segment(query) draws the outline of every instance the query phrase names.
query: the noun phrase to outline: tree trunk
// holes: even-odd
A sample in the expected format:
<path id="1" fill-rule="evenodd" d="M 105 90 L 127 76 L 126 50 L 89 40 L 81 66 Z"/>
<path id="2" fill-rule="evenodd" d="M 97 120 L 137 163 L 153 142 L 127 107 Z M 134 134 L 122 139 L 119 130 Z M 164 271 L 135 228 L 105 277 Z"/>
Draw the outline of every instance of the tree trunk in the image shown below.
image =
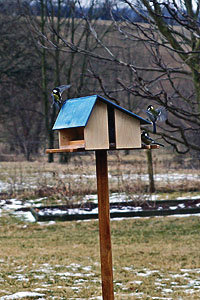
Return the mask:
<path id="1" fill-rule="evenodd" d="M 41 65 L 42 79 L 42 83 L 43 103 L 45 120 L 45 127 L 48 139 L 48 147 L 51 148 L 52 146 L 53 141 L 52 138 L 53 133 L 51 132 L 49 116 L 49 102 L 47 90 L 47 72 L 46 53 L 46 49 L 44 48 L 42 48 L 41 53 Z M 40 0 L 41 12 L 41 32 L 44 36 L 45 34 L 46 12 L 46 4 L 45 0 Z M 53 155 L 54 154 L 50 153 L 48 155 L 48 162 L 53 162 Z"/>

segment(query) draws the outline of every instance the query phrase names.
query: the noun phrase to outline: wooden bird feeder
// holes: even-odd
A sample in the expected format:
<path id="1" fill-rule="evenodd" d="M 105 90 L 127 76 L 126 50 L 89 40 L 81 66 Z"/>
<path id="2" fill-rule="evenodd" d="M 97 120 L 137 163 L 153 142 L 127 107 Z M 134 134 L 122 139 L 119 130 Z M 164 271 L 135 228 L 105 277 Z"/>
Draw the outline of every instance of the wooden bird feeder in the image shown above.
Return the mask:
<path id="1" fill-rule="evenodd" d="M 97 186 L 99 223 L 100 248 L 101 264 L 102 292 L 104 300 L 114 300 L 112 260 L 112 254 L 110 224 L 109 190 L 108 183 L 107 150 L 134 149 L 143 149 L 157 148 L 157 146 L 141 146 L 141 130 L 139 126 L 151 123 L 137 115 L 113 103 L 98 95 L 91 96 L 78 98 L 67 100 L 63 105 L 52 130 L 58 130 L 59 136 L 59 149 L 46 149 L 47 153 L 87 151 L 95 150 L 96 160 Z"/>
<path id="2" fill-rule="evenodd" d="M 77 150 L 94 150 L 125 149 L 136 149 L 141 148 L 141 137 L 140 124 L 150 124 L 150 122 L 102 97 L 97 95 L 84 97 L 67 100 L 63 105 L 61 109 L 54 125 L 53 130 L 58 130 L 59 134 L 59 149 L 49 149 L 48 152 L 64 152 L 65 150 L 68 152 L 73 152 Z"/>

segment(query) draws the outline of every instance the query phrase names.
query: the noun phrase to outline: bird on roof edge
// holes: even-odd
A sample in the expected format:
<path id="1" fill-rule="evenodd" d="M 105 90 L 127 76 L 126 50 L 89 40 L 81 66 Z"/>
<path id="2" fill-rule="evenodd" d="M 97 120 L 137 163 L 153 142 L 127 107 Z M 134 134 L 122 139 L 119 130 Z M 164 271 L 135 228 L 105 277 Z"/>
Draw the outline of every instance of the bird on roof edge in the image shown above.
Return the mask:
<path id="1" fill-rule="evenodd" d="M 153 126 L 153 133 L 156 133 L 156 124 L 157 120 L 159 122 L 163 122 L 167 120 L 167 110 L 163 107 L 159 107 L 155 109 L 152 105 L 149 105 L 147 108 L 146 113 L 151 122 L 152 122 Z"/>
<path id="2" fill-rule="evenodd" d="M 52 98 L 53 101 L 52 106 L 54 105 L 58 108 L 61 108 L 64 101 L 62 99 L 62 94 L 63 92 L 71 87 L 71 84 L 67 85 L 63 85 L 56 87 L 53 89 L 51 94 Z"/>
<path id="3" fill-rule="evenodd" d="M 147 145 L 158 145 L 164 147 L 164 145 L 160 143 L 157 142 L 150 137 L 148 133 L 144 130 L 141 135 L 141 139 L 144 144 Z"/>

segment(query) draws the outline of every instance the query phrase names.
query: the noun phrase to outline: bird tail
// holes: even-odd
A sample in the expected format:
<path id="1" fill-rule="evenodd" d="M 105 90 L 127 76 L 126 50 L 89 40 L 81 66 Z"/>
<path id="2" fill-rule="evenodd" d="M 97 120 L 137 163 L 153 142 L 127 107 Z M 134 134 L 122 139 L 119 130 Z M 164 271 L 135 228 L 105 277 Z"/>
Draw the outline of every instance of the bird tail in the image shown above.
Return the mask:
<path id="1" fill-rule="evenodd" d="M 155 135 L 156 131 L 156 124 L 157 123 L 153 122 L 153 132 Z"/>
<path id="2" fill-rule="evenodd" d="M 160 146 L 164 147 L 164 145 L 160 143 L 156 142 L 155 144 L 159 145 Z"/>
<path id="3" fill-rule="evenodd" d="M 52 109 L 54 105 L 57 109 L 59 109 L 61 108 L 61 106 L 60 102 L 58 102 L 54 101 L 51 106 Z"/>

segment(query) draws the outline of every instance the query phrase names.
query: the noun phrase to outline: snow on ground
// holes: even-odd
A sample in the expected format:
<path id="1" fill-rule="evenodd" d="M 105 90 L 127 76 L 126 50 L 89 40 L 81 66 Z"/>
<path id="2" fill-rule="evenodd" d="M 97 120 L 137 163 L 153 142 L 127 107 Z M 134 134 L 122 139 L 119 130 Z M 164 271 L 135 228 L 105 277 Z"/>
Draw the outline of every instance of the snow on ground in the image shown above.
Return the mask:
<path id="1" fill-rule="evenodd" d="M 199 174 L 187 173 L 169 173 L 165 174 L 159 173 L 157 174 L 155 174 L 154 177 L 155 181 L 164 181 L 162 180 L 168 181 L 172 181 L 177 180 L 175 181 L 190 180 L 200 180 L 200 178 Z M 69 178 L 69 177 L 74 179 L 76 181 L 81 181 L 90 179 L 94 179 L 96 178 L 96 174 L 84 174 L 80 176 L 81 175 L 75 174 L 62 174 L 61 173 L 60 178 L 64 179 Z M 121 177 L 122 175 L 122 180 L 135 180 L 148 181 L 149 179 L 148 174 L 120 174 Z M 108 176 L 110 180 L 117 180 L 119 179 L 118 176 L 114 175 L 113 177 L 113 175 L 109 173 Z"/>
<path id="2" fill-rule="evenodd" d="M 44 202 L 46 198 L 42 198 L 31 200 L 27 200 L 24 202 L 20 200 L 14 198 L 9 199 L 0 199 L 0 218 L 2 214 L 12 214 L 26 221 L 31 222 L 35 222 L 35 219 L 30 211 L 17 210 L 17 209 L 32 207 L 30 206 L 38 207 L 43 206 L 42 202 Z M 70 215 L 77 214 L 98 214 L 98 207 L 91 210 L 81 209 L 83 208 L 68 209 L 67 213 Z M 142 211 L 142 207 L 138 205 L 139 206 L 133 207 L 126 206 L 118 208 L 117 207 L 110 210 L 112 212 L 127 212 L 132 211 L 136 212 L 138 211 Z M 128 201 L 128 196 L 124 193 L 114 193 L 110 195 L 110 202 L 120 202 L 119 199 L 122 201 Z M 44 215 L 52 214 L 50 215 L 56 215 L 66 214 L 66 210 L 54 209 L 47 209 L 45 211 L 40 209 L 39 214 Z M 83 202 L 91 201 L 97 204 L 97 195 L 87 195 L 83 198 Z M 176 206 L 171 206 L 169 209 L 174 210 L 178 208 L 185 208 L 184 204 L 179 204 Z M 183 214 L 179 215 L 178 214 L 171 216 L 167 217 L 187 217 L 192 215 L 190 214 Z M 195 199 L 200 197 L 200 195 L 198 196 L 191 197 L 191 199 Z M 115 218 L 115 220 L 119 220 L 124 218 Z M 52 222 L 48 222 L 48 224 L 53 224 L 54 222 L 53 220 Z M 158 210 L 162 210 L 164 208 L 160 207 Z M 195 216 L 200 216 L 200 214 L 195 214 Z M 156 199 L 156 195 L 154 195 L 154 199 Z M 199 207 L 198 203 L 196 207 Z M 38 223 L 41 224 L 43 223 Z"/>
<path id="3" fill-rule="evenodd" d="M 13 294 L 9 294 L 9 291 L 1 290 L 0 291 L 4 296 L 0 297 L 0 300 L 30 299 L 47 299 L 44 292 L 53 292 L 54 285 L 48 285 L 48 279 L 54 279 L 54 277 L 59 276 L 64 279 L 73 282 L 71 288 L 77 295 L 76 299 L 85 300 L 85 298 L 79 298 L 80 291 L 85 288 L 85 285 L 90 285 L 91 280 L 99 283 L 100 279 L 98 274 L 96 272 L 94 265 L 84 266 L 77 264 L 71 264 L 58 272 L 58 268 L 63 266 L 43 264 L 36 270 L 34 270 L 34 263 L 31 272 L 24 273 L 25 270 L 20 268 L 16 269 L 13 273 L 8 276 L 8 280 L 13 278 L 17 281 L 26 282 L 34 278 L 41 281 L 41 287 L 31 291 L 24 291 L 22 290 Z M 180 291 L 185 293 L 186 297 L 195 293 L 200 293 L 200 269 L 181 269 L 176 272 L 170 272 L 166 275 L 159 270 L 151 270 L 146 268 L 137 270 L 132 266 L 124 266 L 122 270 L 133 274 L 134 279 L 129 282 L 130 285 L 139 286 L 143 284 L 148 277 L 152 277 L 154 281 L 156 290 L 164 296 L 162 297 L 155 297 L 151 296 L 151 299 L 163 299 L 167 300 L 174 299 L 174 294 Z M 33 206 L 41 206 L 44 199 L 46 198 L 41 198 L 33 200 L 28 200 L 24 202 L 13 198 L 8 200 L 0 199 L 0 214 L 13 214 L 30 222 L 34 222 L 35 220 L 30 212 L 16 211 L 19 208 Z M 130 290 L 127 289 L 127 283 L 125 284 L 115 281 L 114 283 L 118 288 L 122 299 L 126 299 L 127 295 L 139 299 L 147 299 L 143 292 L 138 293 L 133 291 L 130 295 Z M 110 200 L 113 202 L 119 201 L 119 197 L 123 201 L 127 200 L 125 194 L 120 194 L 114 193 L 110 195 Z M 84 200 L 93 199 L 93 201 L 97 201 L 97 195 L 86 195 Z M 87 300 L 100 300 L 102 297 L 98 296 L 96 297 L 92 297 Z M 3 185 L 0 181 L 0 192 Z M 190 199 L 195 199 L 200 196 L 195 196 Z M 0 282 L 6 280 L 0 277 Z M 54 299 L 54 297 L 48 296 L 48 299 Z M 189 215 L 180 215 L 180 217 L 185 217 Z M 3 265 L 4 261 L 0 260 L 0 261 Z M 62 289 L 62 286 L 56 287 Z M 45 223 L 39 223 L 43 225 Z"/>
<path id="4" fill-rule="evenodd" d="M 41 183 L 38 179 L 37 173 L 35 176 L 28 176 L 20 177 L 19 180 L 16 178 L 14 179 L 10 178 L 10 182 L 6 182 L 0 181 L 0 193 L 8 190 L 14 190 L 27 189 L 31 188 L 36 190 Z M 191 181 L 193 180 L 200 181 L 200 175 L 191 173 L 170 173 L 162 174 L 164 173 L 154 174 L 154 181 L 164 181 L 168 182 L 179 181 Z M 72 180 L 77 183 L 77 182 L 86 183 L 91 182 L 92 180 L 96 181 L 96 173 L 92 174 L 57 174 L 58 179 L 65 180 Z M 134 181 L 139 180 L 144 182 L 148 182 L 149 180 L 148 174 L 120 174 L 120 177 L 115 175 L 108 173 L 109 181 L 115 182 L 119 180 Z M 46 172 L 44 173 L 40 173 L 40 178 L 45 181 L 46 185 L 54 175 L 53 172 Z"/>
<path id="5" fill-rule="evenodd" d="M 31 222 L 35 222 L 35 219 L 30 211 L 16 211 L 17 209 L 34 206 L 36 206 L 34 207 L 41 206 L 42 199 L 43 200 L 46 198 L 41 198 L 33 200 L 26 200 L 25 202 L 14 198 L 10 198 L 12 199 L 0 199 L 0 218 L 2 214 L 12 214 L 27 221 Z"/>
<path id="6" fill-rule="evenodd" d="M 180 291 L 186 297 L 195 293 L 200 294 L 200 268 L 188 269 L 180 269 L 175 272 L 169 271 L 168 273 L 164 273 L 160 270 L 146 268 L 140 269 L 135 269 L 133 265 L 132 265 L 122 267 L 122 272 L 127 272 L 132 275 L 133 279 L 128 282 L 124 283 L 114 280 L 114 286 L 116 286 L 118 291 L 117 295 L 121 295 L 121 299 L 127 299 L 127 296 L 133 296 L 133 299 L 147 299 L 145 292 L 137 291 L 140 286 L 149 280 L 153 280 L 154 284 L 154 288 L 152 291 L 152 295 L 148 295 L 148 299 L 174 299 L 174 295 L 177 295 Z M 73 284 L 67 287 L 72 290 L 76 296 L 76 297 L 68 299 L 82 299 L 86 300 L 86 298 L 80 298 L 79 296 L 81 291 L 85 289 L 86 286 L 90 287 L 91 281 L 94 282 L 100 286 L 100 276 L 95 264 L 86 266 L 79 264 L 71 264 L 66 266 L 58 265 L 53 265 L 47 263 L 40 265 L 40 268 L 34 269 L 34 263 L 32 269 L 26 272 L 26 276 L 19 271 L 24 272 L 24 270 L 17 270 L 12 275 L 16 281 L 23 281 L 35 278 L 40 280 L 40 286 L 30 291 L 21 291 L 17 293 L 11 294 L 4 290 L 0 290 L 0 292 L 6 294 L 0 298 L 0 300 L 31 298 L 42 299 L 47 299 L 45 295 L 48 291 L 48 299 L 54 299 L 54 295 L 50 296 L 51 292 L 53 293 L 54 289 L 61 289 L 65 287 L 61 286 L 57 286 L 55 278 L 59 277 Z M 103 298 L 99 296 L 87 298 L 87 300 L 97 300 Z M 132 285 L 134 289 L 129 290 Z M 62 267 L 62 272 L 58 270 Z M 154 296 L 159 293 L 159 297 Z M 49 280 L 53 283 L 48 284 Z"/>
<path id="7" fill-rule="evenodd" d="M 40 298 L 46 295 L 44 294 L 42 294 L 34 292 L 17 292 L 19 293 L 15 293 L 11 295 L 7 296 L 0 297 L 0 300 L 10 300 L 26 298 L 26 299 L 30 297 L 32 298 L 41 299 L 39 300 L 44 299 L 46 298 Z"/>
<path id="8" fill-rule="evenodd" d="M 21 208 L 34 206 L 35 207 L 43 206 L 46 198 L 42 198 L 31 200 L 21 201 L 13 198 L 11 199 L 0 199 L 0 217 L 4 213 L 13 214 L 18 217 L 30 222 L 34 222 L 35 219 L 30 211 L 15 211 Z M 176 180 L 176 181 L 181 180 L 200 180 L 200 176 L 197 174 L 188 174 L 170 173 L 168 174 L 155 174 L 155 180 L 157 181 L 164 180 L 169 182 Z M 29 178 L 21 178 L 20 183 L 15 183 L 15 189 L 26 188 L 35 188 L 36 186 L 35 177 L 31 177 Z M 96 179 L 96 175 L 92 174 L 88 175 L 88 174 L 79 175 L 75 174 L 59 174 L 58 176 L 61 178 L 65 178 L 72 177 L 76 181 L 89 180 Z M 117 202 L 125 202 L 130 201 L 130 196 L 125 193 L 111 193 L 110 196 L 110 203 Z M 122 180 L 135 180 L 139 179 L 143 181 L 148 181 L 148 175 L 142 174 L 122 174 Z M 67 214 L 81 214 L 98 213 L 98 208 L 97 208 L 90 211 L 81 209 L 69 209 Z M 137 199 L 135 200 L 143 199 L 155 201 L 158 197 L 156 194 L 151 196 L 149 195 L 137 195 L 137 194 L 133 196 L 132 195 L 131 200 Z M 82 199 L 81 203 L 87 202 L 91 202 L 96 203 L 98 202 L 96 193 L 95 195 L 85 195 Z M 113 212 L 130 211 L 130 209 L 133 211 L 140 211 L 143 209 L 139 206 L 133 208 L 128 207 L 124 207 L 121 209 L 116 208 L 111 210 Z M 7 191 L 11 188 L 12 183 L 5 183 L 2 181 L 0 181 L 0 192 Z M 67 212 L 60 210 L 46 210 L 45 214 L 51 213 L 56 214 L 64 214 Z M 109 174 L 109 180 L 118 180 L 118 177 L 111 174 Z M 52 173 L 45 173 L 45 178 L 52 176 Z M 178 208 L 183 208 L 185 204 L 180 204 Z M 200 197 L 200 195 L 195 196 L 190 199 L 194 199 Z M 177 208 L 177 206 L 171 206 L 172 210 Z M 181 217 L 185 217 L 187 215 L 181 215 Z M 41 216 L 44 212 L 40 211 Z M 181 200 L 181 197 L 177 198 Z M 160 211 L 162 208 L 160 206 Z"/>

